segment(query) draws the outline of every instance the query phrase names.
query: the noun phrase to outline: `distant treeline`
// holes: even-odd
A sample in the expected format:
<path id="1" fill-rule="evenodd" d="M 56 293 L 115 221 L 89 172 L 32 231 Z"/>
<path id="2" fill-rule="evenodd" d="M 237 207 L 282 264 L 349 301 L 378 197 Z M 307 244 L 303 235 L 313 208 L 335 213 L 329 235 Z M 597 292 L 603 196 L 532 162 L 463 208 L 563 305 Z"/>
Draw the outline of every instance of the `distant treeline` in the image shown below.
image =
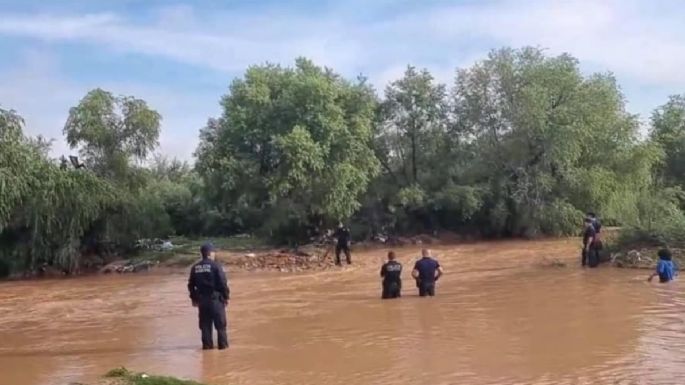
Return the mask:
<path id="1" fill-rule="evenodd" d="M 674 244 L 685 234 L 683 185 L 685 181 L 685 96 L 673 96 L 653 113 L 646 137 L 637 117 L 625 111 L 625 98 L 612 74 L 582 75 L 577 60 L 568 54 L 546 57 L 539 48 L 499 49 L 471 67 L 458 70 L 452 85 L 439 84 L 428 71 L 408 67 L 403 77 L 387 85 L 382 97 L 363 78 L 347 79 L 308 60 L 299 58 L 293 68 L 267 64 L 250 67 L 242 77 L 234 80 L 221 102 L 223 113 L 202 127 L 194 165 L 150 155 L 158 145 L 161 116 L 140 99 L 116 96 L 99 88 L 90 92 L 70 112 L 63 131 L 68 144 L 79 153 L 79 160 L 49 159 L 50 141 L 25 135 L 22 118 L 11 110 L 0 110 L 0 275 L 48 265 L 71 271 L 113 253 L 130 253 L 138 239 L 183 235 L 226 235 L 248 232 L 279 242 L 297 242 L 316 234 L 340 220 L 349 223 L 356 237 L 369 237 L 376 233 L 411 233 L 444 230 L 493 237 L 577 234 L 585 210 L 599 213 L 606 224 L 622 225 L 646 240 Z"/>

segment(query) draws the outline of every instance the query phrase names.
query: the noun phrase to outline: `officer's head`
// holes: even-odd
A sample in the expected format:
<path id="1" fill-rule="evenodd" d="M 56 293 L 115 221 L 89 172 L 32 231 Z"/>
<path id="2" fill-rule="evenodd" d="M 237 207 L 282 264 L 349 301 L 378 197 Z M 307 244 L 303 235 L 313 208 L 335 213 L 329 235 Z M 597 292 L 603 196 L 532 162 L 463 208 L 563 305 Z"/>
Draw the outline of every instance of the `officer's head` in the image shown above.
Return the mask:
<path id="1" fill-rule="evenodd" d="M 587 217 L 592 219 L 596 218 L 596 214 L 593 212 L 588 212 L 587 215 Z"/>
<path id="2" fill-rule="evenodd" d="M 658 255 L 661 260 L 665 260 L 668 261 L 672 260 L 672 255 L 670 250 L 665 248 L 658 251 Z"/>
<path id="3" fill-rule="evenodd" d="M 387 258 L 391 261 L 395 260 L 396 256 L 394 251 L 389 251 L 388 254 Z"/>
<path id="4" fill-rule="evenodd" d="M 202 245 L 200 250 L 201 252 L 202 258 L 208 258 L 213 259 L 215 250 L 213 245 L 209 242 Z"/>
<path id="5" fill-rule="evenodd" d="M 339 222 L 338 224 L 338 228 L 343 228 L 344 226 L 342 222 Z"/>
<path id="6" fill-rule="evenodd" d="M 425 248 L 421 250 L 421 254 L 424 258 L 432 256 L 431 255 L 431 251 L 428 249 Z"/>
<path id="7" fill-rule="evenodd" d="M 584 220 L 584 225 L 587 227 L 592 225 L 592 219 L 590 217 L 586 217 Z"/>

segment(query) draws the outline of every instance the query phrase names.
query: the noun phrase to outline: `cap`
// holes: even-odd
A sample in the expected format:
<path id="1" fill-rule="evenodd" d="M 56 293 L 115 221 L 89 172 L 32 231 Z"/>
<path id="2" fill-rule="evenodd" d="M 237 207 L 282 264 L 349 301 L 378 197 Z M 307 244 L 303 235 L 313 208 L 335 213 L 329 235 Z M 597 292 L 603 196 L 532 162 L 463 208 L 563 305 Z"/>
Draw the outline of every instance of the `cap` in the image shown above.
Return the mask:
<path id="1" fill-rule="evenodd" d="M 204 244 L 203 244 L 200 249 L 202 256 L 208 256 L 211 252 L 215 251 L 213 244 L 209 242 L 208 242 Z"/>

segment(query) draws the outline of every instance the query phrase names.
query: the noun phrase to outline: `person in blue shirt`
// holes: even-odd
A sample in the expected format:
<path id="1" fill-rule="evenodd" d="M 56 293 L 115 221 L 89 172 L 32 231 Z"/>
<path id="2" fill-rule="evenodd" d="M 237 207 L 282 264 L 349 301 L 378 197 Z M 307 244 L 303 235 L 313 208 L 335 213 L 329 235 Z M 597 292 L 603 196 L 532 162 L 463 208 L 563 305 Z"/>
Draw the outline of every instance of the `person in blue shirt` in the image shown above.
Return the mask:
<path id="1" fill-rule="evenodd" d="M 659 281 L 662 283 L 666 283 L 673 280 L 676 274 L 676 269 L 674 264 L 672 258 L 671 252 L 667 249 L 662 249 L 658 251 L 659 261 L 657 262 L 656 271 L 647 279 L 650 283 L 655 276 L 659 276 Z"/>
<path id="2" fill-rule="evenodd" d="M 422 249 L 422 258 L 417 261 L 412 272 L 412 275 L 416 281 L 419 292 L 419 296 L 423 297 L 428 296 L 435 296 L 435 285 L 437 280 L 442 276 L 443 272 L 442 268 L 437 260 L 433 259 L 431 256 L 430 250 L 426 249 Z"/>

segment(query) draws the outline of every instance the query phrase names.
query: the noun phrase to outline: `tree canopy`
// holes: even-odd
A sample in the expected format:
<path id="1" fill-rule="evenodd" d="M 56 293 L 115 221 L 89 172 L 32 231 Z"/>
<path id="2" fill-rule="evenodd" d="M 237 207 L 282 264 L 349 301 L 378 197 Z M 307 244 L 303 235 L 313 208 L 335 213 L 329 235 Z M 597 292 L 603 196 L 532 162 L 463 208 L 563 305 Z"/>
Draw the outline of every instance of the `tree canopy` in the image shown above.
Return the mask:
<path id="1" fill-rule="evenodd" d="M 237 79 L 232 83 L 229 92 L 222 100 L 223 114 L 219 119 L 211 120 L 201 134 L 201 143 L 197 152 L 197 167 L 207 186 L 212 186 L 215 202 L 222 211 L 230 211 L 236 225 L 250 229 L 260 229 L 270 234 L 296 231 L 294 235 L 332 221 L 349 218 L 360 206 L 359 199 L 378 170 L 378 163 L 370 146 L 376 102 L 372 89 L 361 79 L 355 82 L 346 81 L 330 70 L 318 67 L 308 60 L 299 58 L 294 69 L 271 65 L 250 67 L 243 78 Z"/>

